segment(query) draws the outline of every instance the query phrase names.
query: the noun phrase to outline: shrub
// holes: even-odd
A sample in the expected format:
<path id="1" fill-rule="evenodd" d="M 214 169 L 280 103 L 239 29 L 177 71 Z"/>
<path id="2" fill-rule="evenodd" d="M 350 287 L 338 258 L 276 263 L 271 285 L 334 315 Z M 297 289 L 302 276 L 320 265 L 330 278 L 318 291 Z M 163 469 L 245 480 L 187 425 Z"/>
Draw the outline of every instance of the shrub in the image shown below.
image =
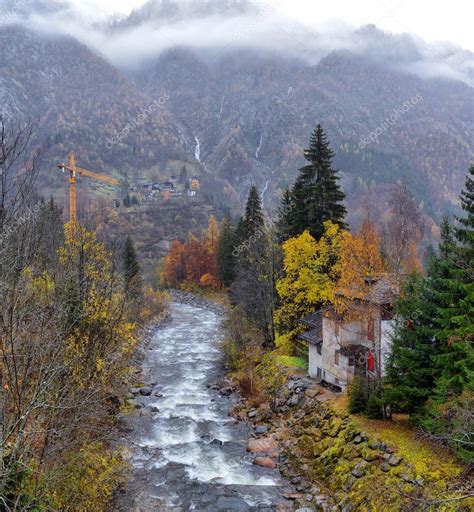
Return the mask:
<path id="1" fill-rule="evenodd" d="M 366 411 L 368 402 L 368 392 L 366 380 L 360 376 L 356 376 L 353 381 L 350 387 L 349 392 L 349 399 L 348 408 L 350 413 L 362 413 Z"/>

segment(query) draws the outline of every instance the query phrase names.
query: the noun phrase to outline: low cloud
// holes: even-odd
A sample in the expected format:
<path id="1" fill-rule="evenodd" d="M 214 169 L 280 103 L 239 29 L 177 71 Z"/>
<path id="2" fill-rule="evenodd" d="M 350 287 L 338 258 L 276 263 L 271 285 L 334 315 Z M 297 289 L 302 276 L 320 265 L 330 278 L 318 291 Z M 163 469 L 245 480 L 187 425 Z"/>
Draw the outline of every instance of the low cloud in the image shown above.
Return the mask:
<path id="1" fill-rule="evenodd" d="M 161 4 L 153 2 L 132 13 L 130 17 L 106 18 L 105 13 L 94 9 L 94 3 L 89 0 L 78 3 L 58 2 L 56 8 L 40 9 L 42 2 L 30 0 L 16 0 L 25 6 L 21 15 L 9 16 L 3 15 L 3 24 L 19 23 L 31 29 L 49 34 L 73 36 L 101 53 L 116 66 L 123 69 L 139 69 L 168 49 L 179 46 L 190 47 L 202 52 L 207 56 L 237 49 L 248 49 L 266 51 L 297 58 L 313 65 L 334 50 L 348 50 L 425 77 L 441 76 L 463 81 L 474 86 L 474 54 L 451 44 L 430 45 L 416 37 L 408 34 L 396 35 L 386 34 L 371 26 L 360 29 L 338 22 L 308 28 L 288 19 L 269 5 L 231 2 L 227 10 L 222 11 L 222 4 L 212 3 L 203 4 L 186 2 Z"/>

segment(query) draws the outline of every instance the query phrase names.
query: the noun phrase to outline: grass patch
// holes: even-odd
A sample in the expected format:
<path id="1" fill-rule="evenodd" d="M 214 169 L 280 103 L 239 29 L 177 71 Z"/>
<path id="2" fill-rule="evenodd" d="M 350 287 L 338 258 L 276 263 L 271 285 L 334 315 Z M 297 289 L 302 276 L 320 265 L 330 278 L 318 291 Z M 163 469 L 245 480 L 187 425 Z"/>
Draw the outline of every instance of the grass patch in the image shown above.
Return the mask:
<path id="1" fill-rule="evenodd" d="M 276 357 L 276 361 L 277 363 L 287 367 L 291 367 L 303 369 L 307 369 L 308 367 L 308 363 L 304 358 L 300 357 L 292 356 L 281 355 Z"/>
<path id="2" fill-rule="evenodd" d="M 442 481 L 446 482 L 455 477 L 459 476 L 466 468 L 451 452 L 439 446 L 435 446 L 426 440 L 418 438 L 414 427 L 409 421 L 407 415 L 398 414 L 394 415 L 393 420 L 372 420 L 358 414 L 349 415 L 353 422 L 372 439 L 380 439 L 395 450 L 399 456 L 403 457 L 406 462 L 412 465 L 418 476 L 429 481 Z M 340 396 L 330 402 L 332 406 L 339 414 L 343 413 L 347 414 L 348 396 Z"/>

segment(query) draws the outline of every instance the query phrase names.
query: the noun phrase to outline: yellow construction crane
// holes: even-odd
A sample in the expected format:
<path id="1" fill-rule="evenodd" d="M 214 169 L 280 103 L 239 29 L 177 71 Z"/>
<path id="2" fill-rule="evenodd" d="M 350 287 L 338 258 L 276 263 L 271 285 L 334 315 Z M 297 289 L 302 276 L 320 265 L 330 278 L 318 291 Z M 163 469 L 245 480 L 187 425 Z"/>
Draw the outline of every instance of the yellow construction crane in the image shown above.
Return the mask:
<path id="1" fill-rule="evenodd" d="M 120 183 L 117 179 L 95 173 L 77 166 L 76 167 L 74 151 L 71 151 L 69 158 L 69 166 L 63 163 L 56 166 L 64 172 L 69 170 L 69 184 L 70 210 L 70 221 L 73 225 L 77 223 L 76 196 L 76 174 L 87 176 L 111 185 L 117 185 Z"/>

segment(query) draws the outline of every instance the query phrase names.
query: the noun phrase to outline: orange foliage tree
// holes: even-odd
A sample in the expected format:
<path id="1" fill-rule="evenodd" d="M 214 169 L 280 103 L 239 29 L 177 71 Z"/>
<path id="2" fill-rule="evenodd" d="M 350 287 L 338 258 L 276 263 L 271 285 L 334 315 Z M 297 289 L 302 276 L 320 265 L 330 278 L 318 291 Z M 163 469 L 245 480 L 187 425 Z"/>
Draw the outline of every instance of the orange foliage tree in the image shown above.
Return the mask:
<path id="1" fill-rule="evenodd" d="M 171 287 L 188 286 L 199 286 L 205 288 L 219 289 L 221 285 L 217 277 L 217 266 L 218 234 L 219 230 L 218 223 L 212 215 L 209 220 L 208 228 L 204 231 L 202 237 L 198 238 L 190 233 L 187 242 L 183 243 L 177 240 L 173 241 L 169 253 L 165 258 L 164 271 L 164 279 L 167 285 Z"/>
<path id="2" fill-rule="evenodd" d="M 372 283 L 380 278 L 384 272 L 384 263 L 381 250 L 381 238 L 377 229 L 369 220 L 365 220 L 358 234 L 353 234 L 348 231 L 344 231 L 340 245 L 339 260 L 337 264 L 339 276 L 339 280 L 337 284 L 337 293 L 335 299 L 335 307 L 341 313 L 347 314 L 349 309 L 357 302 L 366 298 L 370 291 Z"/>

